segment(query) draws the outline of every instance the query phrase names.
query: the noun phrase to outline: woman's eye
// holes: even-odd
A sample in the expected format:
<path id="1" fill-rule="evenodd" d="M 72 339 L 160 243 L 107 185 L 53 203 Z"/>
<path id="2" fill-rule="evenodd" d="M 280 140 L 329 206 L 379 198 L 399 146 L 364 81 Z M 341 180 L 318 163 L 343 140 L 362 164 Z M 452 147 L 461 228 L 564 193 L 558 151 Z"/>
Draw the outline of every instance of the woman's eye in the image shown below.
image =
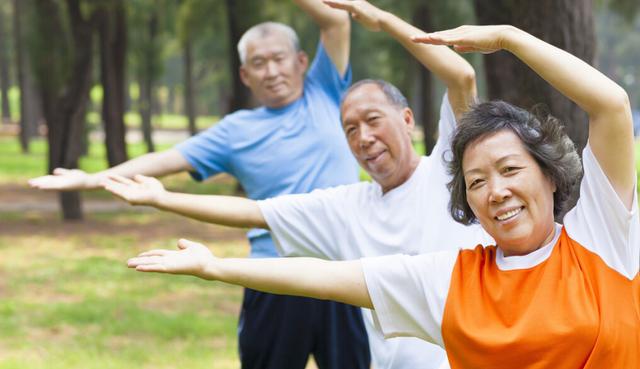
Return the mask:
<path id="1" fill-rule="evenodd" d="M 473 189 L 473 188 L 478 186 L 482 181 L 481 179 L 473 179 L 475 180 L 471 180 L 471 182 L 468 187 L 469 189 Z"/>

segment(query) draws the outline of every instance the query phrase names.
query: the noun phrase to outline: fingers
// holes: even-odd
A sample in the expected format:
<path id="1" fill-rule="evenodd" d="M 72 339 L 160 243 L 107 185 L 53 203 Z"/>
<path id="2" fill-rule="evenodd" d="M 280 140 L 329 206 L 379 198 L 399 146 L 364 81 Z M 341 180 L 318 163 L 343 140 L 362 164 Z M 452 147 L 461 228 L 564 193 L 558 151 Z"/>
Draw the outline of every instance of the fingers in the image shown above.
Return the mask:
<path id="1" fill-rule="evenodd" d="M 133 177 L 133 179 L 134 181 L 141 184 L 154 179 L 153 177 L 149 177 L 139 174 L 138 174 Z"/>
<path id="2" fill-rule="evenodd" d="M 354 10 L 354 5 L 353 7 L 352 1 L 330 0 L 323 0 L 324 3 L 329 6 L 333 8 L 338 9 L 345 10 L 350 12 Z"/>
<path id="3" fill-rule="evenodd" d="M 114 181 L 110 179 L 106 179 L 102 184 L 103 189 L 111 193 L 124 201 L 129 202 L 129 198 L 126 186 Z"/>
<path id="4" fill-rule="evenodd" d="M 43 182 L 46 182 L 49 176 L 40 176 L 42 177 L 33 178 L 27 181 L 30 187 L 40 189 L 41 187 Z"/>
<path id="5" fill-rule="evenodd" d="M 139 254 L 138 256 L 139 258 L 146 257 L 153 257 L 157 256 L 162 257 L 166 256 L 175 251 L 170 250 L 162 249 L 161 249 L 154 249 Z"/>
<path id="6" fill-rule="evenodd" d="M 185 239 L 180 239 L 178 242 L 178 248 L 182 250 L 186 249 L 190 247 L 198 246 L 202 246 L 205 247 L 202 244 Z"/>
<path id="7" fill-rule="evenodd" d="M 167 271 L 166 266 L 165 266 L 161 264 L 154 264 L 150 265 L 140 265 L 136 267 L 135 266 L 136 271 L 145 272 L 152 272 L 167 273 Z"/>
<path id="8" fill-rule="evenodd" d="M 63 168 L 56 168 L 53 170 L 53 174 L 56 175 L 63 175 L 68 173 L 72 171 L 71 170 Z"/>
<path id="9" fill-rule="evenodd" d="M 134 185 L 138 184 L 134 181 L 126 177 L 120 175 L 112 174 L 108 176 L 108 179 L 112 180 L 114 182 L 126 185 Z"/>
<path id="10" fill-rule="evenodd" d="M 130 258 L 127 262 L 127 266 L 130 268 L 136 268 L 140 266 L 157 265 L 165 265 L 165 256 L 161 255 L 144 255 L 147 253 L 143 253 L 136 257 Z"/>

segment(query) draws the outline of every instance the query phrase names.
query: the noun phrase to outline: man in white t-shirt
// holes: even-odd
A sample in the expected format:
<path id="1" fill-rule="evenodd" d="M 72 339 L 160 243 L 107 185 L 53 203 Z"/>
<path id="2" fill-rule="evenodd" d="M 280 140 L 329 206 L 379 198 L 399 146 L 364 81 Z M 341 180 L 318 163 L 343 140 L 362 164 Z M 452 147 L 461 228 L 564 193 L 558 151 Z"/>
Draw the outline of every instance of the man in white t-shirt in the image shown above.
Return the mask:
<path id="1" fill-rule="evenodd" d="M 344 260 L 399 253 L 412 254 L 444 250 L 449 247 L 472 247 L 492 240 L 478 227 L 464 227 L 449 216 L 446 166 L 443 156 L 449 145 L 449 138 L 456 124 L 456 117 L 462 114 L 476 97 L 475 75 L 471 66 L 457 54 L 445 47 L 413 44 L 411 37 L 420 31 L 391 14 L 382 11 L 365 2 L 354 2 L 355 8 L 347 9 L 368 28 L 385 30 L 405 46 L 418 60 L 440 78 L 448 88 L 440 109 L 439 138 L 430 157 L 421 157 L 415 153 L 411 140 L 411 132 L 415 125 L 413 114 L 404 97 L 392 84 L 377 80 L 364 80 L 353 85 L 346 93 L 341 106 L 342 124 L 350 149 L 364 170 L 372 177 L 373 181 L 318 190 L 305 194 L 281 196 L 258 202 L 244 198 L 179 194 L 165 191 L 160 181 L 139 175 L 134 181 L 115 176 L 104 188 L 133 204 L 150 205 L 208 222 L 239 227 L 269 228 L 281 256 L 312 256 L 335 260 Z M 401 338 L 385 341 L 381 333 L 374 328 L 370 313 L 365 311 L 374 368 L 437 368 L 447 366 L 446 355 L 439 347 L 414 338 Z"/>

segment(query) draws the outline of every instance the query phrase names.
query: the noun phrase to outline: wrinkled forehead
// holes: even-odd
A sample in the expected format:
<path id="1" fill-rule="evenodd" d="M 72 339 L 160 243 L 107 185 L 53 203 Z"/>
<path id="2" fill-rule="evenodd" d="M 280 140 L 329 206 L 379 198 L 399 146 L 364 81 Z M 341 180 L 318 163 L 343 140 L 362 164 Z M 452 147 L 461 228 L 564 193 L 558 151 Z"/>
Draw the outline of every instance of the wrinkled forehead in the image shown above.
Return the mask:
<path id="1" fill-rule="evenodd" d="M 374 110 L 380 110 L 389 108 L 393 108 L 393 104 L 392 104 L 379 86 L 373 83 L 369 83 L 360 85 L 353 89 L 348 90 L 343 97 L 340 108 L 342 118 L 348 115 L 355 113 L 365 113 Z"/>

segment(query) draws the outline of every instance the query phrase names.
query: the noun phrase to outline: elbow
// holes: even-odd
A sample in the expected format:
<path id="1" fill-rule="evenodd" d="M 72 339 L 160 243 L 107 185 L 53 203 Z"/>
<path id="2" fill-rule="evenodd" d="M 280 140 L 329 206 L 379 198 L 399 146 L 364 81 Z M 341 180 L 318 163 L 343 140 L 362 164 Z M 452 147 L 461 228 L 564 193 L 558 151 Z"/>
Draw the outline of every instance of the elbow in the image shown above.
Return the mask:
<path id="1" fill-rule="evenodd" d="M 591 111 L 587 111 L 592 118 L 597 117 L 608 117 L 624 115 L 631 115 L 631 108 L 629 96 L 625 90 L 617 85 L 612 90 L 607 91 L 606 95 L 601 96 L 598 102 L 599 104 Z"/>
<path id="2" fill-rule="evenodd" d="M 612 94 L 612 105 L 617 111 L 624 112 L 631 110 L 631 106 L 629 97 L 626 91 L 622 87 L 618 87 L 618 91 Z"/>
<path id="3" fill-rule="evenodd" d="M 475 71 L 471 65 L 465 63 L 465 67 L 461 70 L 456 79 L 457 87 L 463 90 L 468 91 L 475 91 L 476 87 L 476 75 Z"/>

